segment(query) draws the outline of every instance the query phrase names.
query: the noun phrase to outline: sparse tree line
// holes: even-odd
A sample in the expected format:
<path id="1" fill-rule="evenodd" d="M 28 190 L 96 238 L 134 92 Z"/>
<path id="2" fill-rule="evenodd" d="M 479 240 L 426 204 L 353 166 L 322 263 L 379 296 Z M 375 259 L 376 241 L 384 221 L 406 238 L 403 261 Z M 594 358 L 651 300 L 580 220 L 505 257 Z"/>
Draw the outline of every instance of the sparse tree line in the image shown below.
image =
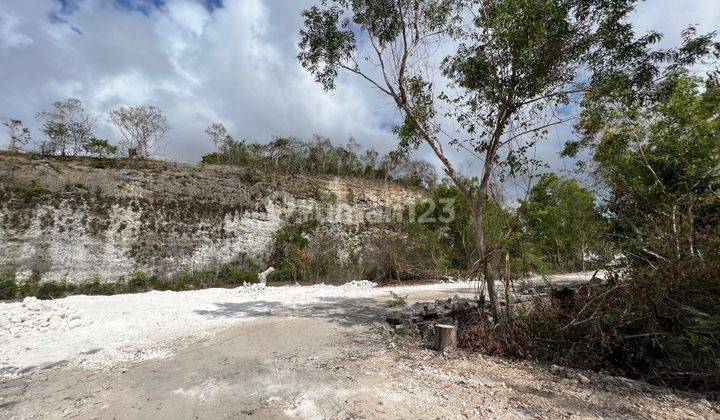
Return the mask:
<path id="1" fill-rule="evenodd" d="M 74 97 L 55 102 L 50 110 L 44 110 L 36 114 L 36 118 L 41 124 L 42 138 L 34 142 L 29 129 L 20 120 L 12 119 L 4 123 L 9 136 L 8 151 L 12 152 L 27 151 L 36 152 L 44 155 L 75 156 L 93 156 L 103 158 L 117 155 L 121 148 L 132 157 L 146 158 L 151 156 L 154 149 L 164 140 L 169 128 L 167 120 L 160 109 L 151 105 L 121 107 L 111 110 L 107 116 L 107 120 L 116 127 L 123 137 L 118 146 L 113 144 L 109 140 L 98 137 L 95 132 L 100 116 L 88 112 L 82 102 Z"/>
<path id="2" fill-rule="evenodd" d="M 413 159 L 407 151 L 394 151 L 382 156 L 374 149 L 363 150 L 358 142 L 351 137 L 345 145 L 336 146 L 329 139 L 316 135 L 308 142 L 292 137 L 277 137 L 267 144 L 252 143 L 232 137 L 222 123 L 213 123 L 204 132 L 217 147 L 217 151 L 202 157 L 202 163 L 270 169 L 289 174 L 323 174 L 343 176 L 353 176 L 399 182 L 409 186 L 430 187 L 437 182 L 437 174 L 433 165 L 423 160 Z M 122 107 L 111 110 L 107 115 L 107 119 L 122 135 L 122 140 L 116 144 L 97 136 L 95 132 L 100 117 L 87 112 L 81 100 L 70 98 L 54 103 L 51 110 L 37 113 L 36 118 L 41 124 L 42 138 L 34 142 L 30 130 L 20 120 L 12 119 L 2 124 L 7 128 L 9 142 L 6 150 L 13 152 L 35 152 L 42 155 L 112 157 L 122 154 L 131 158 L 151 158 L 158 145 L 164 141 L 170 128 L 167 119 L 159 108 L 149 105 Z"/>
<path id="3" fill-rule="evenodd" d="M 214 123 L 204 131 L 217 148 L 216 152 L 203 156 L 203 163 L 231 165 L 256 168 L 271 168 L 279 172 L 290 174 L 320 174 L 361 177 L 398 182 L 409 186 L 430 187 L 436 183 L 437 174 L 433 165 L 423 160 L 414 159 L 406 152 L 394 151 L 382 156 L 372 147 L 363 151 L 360 145 L 354 138 L 350 138 L 345 145 L 334 145 L 329 139 L 316 135 L 308 142 L 292 137 L 277 137 L 267 144 L 249 143 L 241 139 L 235 139 L 221 123 Z"/>

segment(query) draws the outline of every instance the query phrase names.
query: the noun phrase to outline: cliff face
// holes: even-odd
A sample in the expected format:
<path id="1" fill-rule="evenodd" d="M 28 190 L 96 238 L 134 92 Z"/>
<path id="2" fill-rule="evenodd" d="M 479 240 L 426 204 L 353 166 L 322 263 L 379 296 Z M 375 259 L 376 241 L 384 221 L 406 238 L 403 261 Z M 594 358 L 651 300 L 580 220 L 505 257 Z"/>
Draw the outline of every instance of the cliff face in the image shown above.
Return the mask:
<path id="1" fill-rule="evenodd" d="M 21 282 L 37 272 L 44 281 L 65 281 L 79 283 L 99 278 L 104 281 L 114 281 L 136 271 L 172 276 L 181 270 L 200 270 L 248 258 L 262 265 L 269 258 L 275 232 L 292 217 L 317 214 L 322 227 L 338 232 L 349 241 L 371 228 L 373 220 L 388 206 L 396 208 L 417 201 L 423 193 L 390 183 L 332 177 L 287 176 L 219 166 L 198 166 L 160 162 L 109 161 L 106 167 L 90 160 L 66 160 L 0 155 L 0 176 L 3 182 L 0 191 L 0 269 L 13 269 Z"/>

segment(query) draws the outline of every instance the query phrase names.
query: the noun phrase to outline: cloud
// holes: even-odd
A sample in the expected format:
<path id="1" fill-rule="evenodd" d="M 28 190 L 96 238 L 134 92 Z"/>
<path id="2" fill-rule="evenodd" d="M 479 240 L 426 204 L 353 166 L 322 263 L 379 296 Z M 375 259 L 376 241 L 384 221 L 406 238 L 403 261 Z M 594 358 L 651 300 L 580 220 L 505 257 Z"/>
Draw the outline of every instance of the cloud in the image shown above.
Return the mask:
<path id="1" fill-rule="evenodd" d="M 155 1 L 128 0 L 112 3 L 100 0 L 16 2 L 1 0 L 4 29 L 14 36 L 2 39 L 25 40 L 24 48 L 0 53 L 3 63 L 0 75 L 5 81 L 0 89 L 0 118 L 20 118 L 34 129 L 34 137 L 40 137 L 33 115 L 56 100 L 72 96 L 79 98 L 95 113 L 102 114 L 116 106 L 153 103 L 165 111 L 173 128 L 165 153 L 169 157 L 193 161 L 212 148 L 202 132 L 212 121 L 224 121 L 236 136 L 266 142 L 274 135 L 310 136 L 316 133 L 341 141 L 353 136 L 368 144 L 387 150 L 392 146 L 392 135 L 382 123 L 395 110 L 359 81 L 346 78 L 335 92 L 325 93 L 297 63 L 297 32 L 301 24 L 299 10 L 311 2 L 298 2 L 289 7 L 283 2 L 264 2 L 260 0 L 226 1 L 221 8 L 218 1 L 177 0 Z M 112 137 L 118 134 L 101 118 L 100 134 Z"/>
<path id="2" fill-rule="evenodd" d="M 16 16 L 8 13 L 0 14 L 0 50 L 10 50 L 22 47 L 33 43 L 33 39 L 17 31 L 17 27 L 20 21 Z"/>
<path id="3" fill-rule="evenodd" d="M 337 90 L 326 93 L 296 61 L 298 32 L 302 24 L 300 10 L 312 4 L 311 0 L 70 0 L 0 1 L 0 119 L 19 118 L 31 127 L 35 138 L 41 137 L 33 114 L 57 100 L 72 96 L 81 99 L 93 113 L 102 114 L 117 106 L 151 103 L 164 110 L 173 129 L 163 155 L 181 160 L 196 161 L 213 147 L 202 132 L 213 120 L 225 123 L 236 136 L 256 141 L 267 141 L 274 135 L 308 137 L 316 133 L 342 143 L 352 135 L 365 145 L 388 151 L 395 145 L 391 129 L 398 116 L 393 104 L 360 79 L 346 75 L 340 77 Z M 676 43 L 680 32 L 687 23 L 698 23 L 703 31 L 715 29 L 720 21 L 720 14 L 714 0 L 683 2 L 664 0 L 643 3 L 633 17 L 640 31 L 655 29 L 669 33 L 666 43 Z M 538 147 L 538 154 L 558 168 L 566 164 L 557 158 L 557 153 L 570 132 L 560 128 L 549 140 Z M 103 117 L 98 134 L 115 139 L 120 138 Z M 452 154 L 461 163 L 470 157 L 458 150 Z M 419 152 L 434 161 L 427 149 Z M 7 141 L 2 132 L 0 145 Z"/>

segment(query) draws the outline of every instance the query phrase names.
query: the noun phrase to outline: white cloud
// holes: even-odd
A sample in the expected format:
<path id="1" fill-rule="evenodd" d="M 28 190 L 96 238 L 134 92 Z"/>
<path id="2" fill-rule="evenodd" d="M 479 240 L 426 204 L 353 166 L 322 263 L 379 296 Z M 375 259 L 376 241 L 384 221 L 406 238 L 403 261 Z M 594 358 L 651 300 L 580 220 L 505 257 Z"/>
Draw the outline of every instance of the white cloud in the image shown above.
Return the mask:
<path id="1" fill-rule="evenodd" d="M 0 119 L 19 118 L 35 129 L 34 114 L 56 100 L 71 96 L 79 97 L 94 113 L 103 114 L 115 106 L 150 102 L 164 109 L 173 128 L 164 155 L 195 161 L 212 147 L 202 132 L 212 121 L 224 121 L 236 136 L 264 142 L 274 134 L 307 137 L 317 133 L 341 142 L 354 135 L 361 143 L 387 151 L 393 147 L 394 141 L 388 126 L 397 116 L 393 105 L 360 79 L 346 75 L 341 76 L 336 91 L 326 93 L 296 61 L 298 34 L 301 24 L 300 10 L 312 4 L 313 0 L 225 0 L 223 7 L 210 12 L 197 0 L 167 0 L 162 7 L 143 11 L 123 8 L 109 0 L 78 0 L 76 10 L 64 15 L 59 0 L 0 1 Z M 713 0 L 676 1 L 656 0 L 642 4 L 633 18 L 640 31 L 655 29 L 669 33 L 666 42 L 676 44 L 680 30 L 689 23 L 698 23 L 702 32 L 720 27 L 720 10 Z M 568 130 L 558 130 L 558 134 L 539 147 L 538 153 L 561 168 L 557 153 Z M 115 136 L 103 117 L 100 135 Z M 459 162 L 467 157 L 466 153 L 456 152 Z"/>
<path id="2" fill-rule="evenodd" d="M 22 48 L 22 47 L 33 43 L 32 38 L 18 31 L 19 19 L 9 13 L 0 11 L 0 50 L 8 50 L 16 48 Z"/>

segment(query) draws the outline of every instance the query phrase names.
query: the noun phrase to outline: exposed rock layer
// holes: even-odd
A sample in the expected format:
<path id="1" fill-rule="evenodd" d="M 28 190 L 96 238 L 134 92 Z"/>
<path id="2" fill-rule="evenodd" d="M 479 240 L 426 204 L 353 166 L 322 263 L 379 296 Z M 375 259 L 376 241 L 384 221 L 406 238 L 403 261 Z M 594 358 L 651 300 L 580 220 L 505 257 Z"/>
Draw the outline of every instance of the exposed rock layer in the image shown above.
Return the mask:
<path id="1" fill-rule="evenodd" d="M 43 159 L 26 156 L 0 155 L 0 175 L 3 181 L 0 190 L 0 269 L 13 269 L 21 282 L 37 272 L 44 281 L 83 282 L 98 278 L 104 281 L 113 281 L 136 271 L 169 275 L 184 270 L 199 270 L 248 258 L 263 264 L 271 251 L 273 233 L 294 215 L 303 214 L 319 218 L 322 228 L 333 230 L 348 241 L 367 230 L 386 206 L 396 207 L 413 202 L 421 196 L 421 192 L 390 183 L 332 177 L 286 176 L 230 167 L 177 164 L 162 162 L 112 161 L 104 168 L 88 159 Z"/>

